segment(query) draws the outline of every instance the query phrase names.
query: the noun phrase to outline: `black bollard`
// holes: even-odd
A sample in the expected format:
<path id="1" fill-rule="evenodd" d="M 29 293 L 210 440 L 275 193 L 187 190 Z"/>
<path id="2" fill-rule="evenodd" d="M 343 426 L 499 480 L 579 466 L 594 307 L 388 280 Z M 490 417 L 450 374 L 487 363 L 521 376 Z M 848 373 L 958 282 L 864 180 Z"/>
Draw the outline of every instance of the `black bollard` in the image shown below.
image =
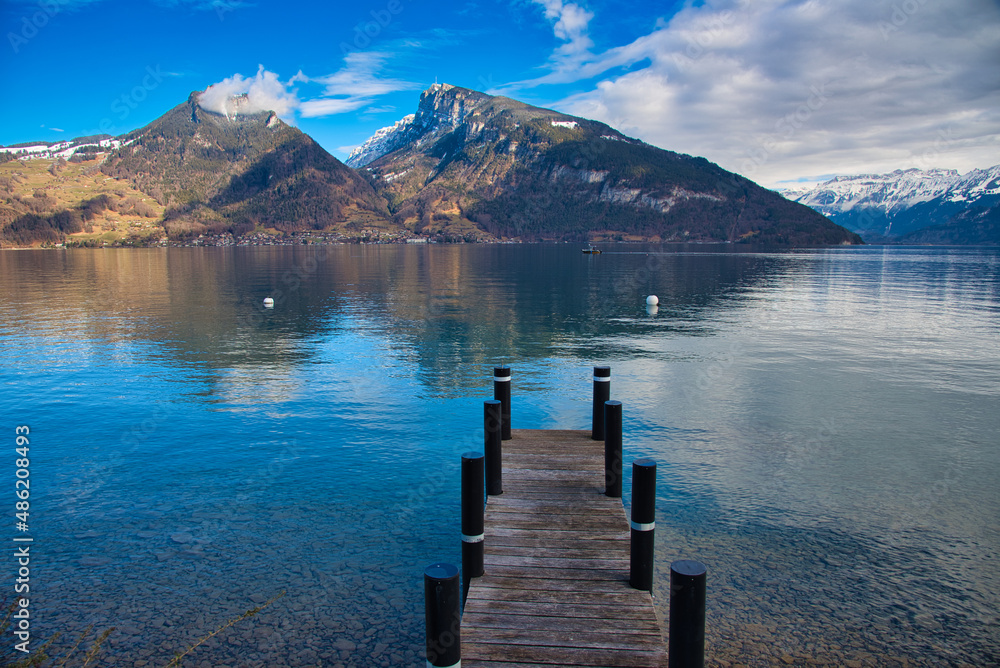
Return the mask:
<path id="1" fill-rule="evenodd" d="M 483 575 L 484 571 L 484 456 L 477 452 L 467 452 L 462 455 L 461 474 L 461 509 L 463 601 L 468 592 L 471 578 Z"/>
<path id="2" fill-rule="evenodd" d="M 700 562 L 688 560 L 679 560 L 671 563 L 670 581 L 668 664 L 669 668 L 704 668 L 704 661 L 706 590 L 706 567 Z"/>
<path id="3" fill-rule="evenodd" d="M 503 494 L 502 485 L 502 401 L 494 400 L 484 400 L 484 448 L 486 460 L 485 464 L 486 478 L 486 490 L 489 495 L 499 495 Z"/>
<path id="4" fill-rule="evenodd" d="M 461 628 L 459 572 L 457 567 L 449 563 L 436 563 L 425 568 L 424 575 L 425 597 L 426 653 L 427 665 L 437 668 L 448 668 L 459 665 L 461 658 Z"/>
<path id="5" fill-rule="evenodd" d="M 605 440 L 605 420 L 604 405 L 610 398 L 610 366 L 595 366 L 593 380 L 592 440 Z"/>
<path id="6" fill-rule="evenodd" d="M 502 440 L 509 440 L 512 438 L 511 433 L 511 371 L 510 367 L 504 366 L 499 367 L 494 367 L 494 399 L 502 402 L 501 433 Z"/>
<path id="7" fill-rule="evenodd" d="M 622 498 L 622 404 L 618 401 L 606 401 L 605 406 L 605 468 L 606 496 L 616 498 Z"/>
<path id="8" fill-rule="evenodd" d="M 631 530 L 630 557 L 630 585 L 634 588 L 648 591 L 652 591 L 654 550 L 655 508 L 656 462 L 648 457 L 633 461 L 632 484 Z"/>

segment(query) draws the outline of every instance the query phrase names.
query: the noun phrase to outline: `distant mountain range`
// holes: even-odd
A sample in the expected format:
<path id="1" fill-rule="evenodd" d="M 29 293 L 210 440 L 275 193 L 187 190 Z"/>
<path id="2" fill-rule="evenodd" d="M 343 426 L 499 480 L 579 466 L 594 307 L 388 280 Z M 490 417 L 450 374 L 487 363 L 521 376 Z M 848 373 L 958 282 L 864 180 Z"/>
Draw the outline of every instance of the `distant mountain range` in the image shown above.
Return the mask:
<path id="1" fill-rule="evenodd" d="M 843 226 L 859 234 L 870 243 L 1000 244 L 1000 207 L 1000 165 L 989 168 L 973 170 L 963 175 L 954 170 L 899 170 L 886 174 L 837 177 L 814 187 L 803 189 L 787 189 L 780 192 L 788 198 L 811 207 Z"/>
<path id="2" fill-rule="evenodd" d="M 245 113 L 246 97 L 232 98 L 222 114 L 199 106 L 199 92 L 145 127 L 117 138 L 101 137 L 85 144 L 34 144 L 0 148 L 0 154 L 74 159 L 75 151 L 101 152 L 100 170 L 106 177 L 153 198 L 164 211 L 161 224 L 172 238 L 215 233 L 333 231 L 348 236 L 424 237 L 442 240 L 629 240 L 778 243 L 808 245 L 861 243 L 861 238 L 803 205 L 788 200 L 706 160 L 655 148 L 601 123 L 446 84 L 435 84 L 422 93 L 415 113 L 379 131 L 342 164 L 301 131 L 282 122 L 273 112 Z M 71 233 L 79 226 L 60 224 L 44 203 L 64 200 L 17 195 L 6 211 L 0 198 L 0 236 L 13 220 L 20 240 L 29 239 L 34 225 L 45 227 L 45 240 L 62 231 Z M 12 174 L 6 187 L 11 194 L 14 182 L 25 184 L 27 176 Z"/>

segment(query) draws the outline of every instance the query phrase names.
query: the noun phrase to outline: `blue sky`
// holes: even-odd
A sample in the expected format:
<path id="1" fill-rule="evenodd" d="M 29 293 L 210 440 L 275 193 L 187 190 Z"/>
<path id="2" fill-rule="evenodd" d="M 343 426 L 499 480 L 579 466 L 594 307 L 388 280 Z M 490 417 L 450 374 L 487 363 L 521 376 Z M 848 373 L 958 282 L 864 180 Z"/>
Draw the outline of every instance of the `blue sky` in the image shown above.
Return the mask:
<path id="1" fill-rule="evenodd" d="M 699 155 L 769 186 L 833 175 L 937 167 L 967 170 L 1000 164 L 1000 4 L 995 0 L 720 0 L 701 2 L 626 3 L 601 0 L 358 0 L 354 3 L 254 0 L 2 0 L 0 77 L 5 103 L 0 109 L 0 144 L 63 139 L 104 131 L 118 135 L 150 122 L 197 90 L 249 90 L 341 159 L 376 130 L 414 111 L 421 90 L 438 81 L 499 94 L 604 122 L 662 148 Z"/>

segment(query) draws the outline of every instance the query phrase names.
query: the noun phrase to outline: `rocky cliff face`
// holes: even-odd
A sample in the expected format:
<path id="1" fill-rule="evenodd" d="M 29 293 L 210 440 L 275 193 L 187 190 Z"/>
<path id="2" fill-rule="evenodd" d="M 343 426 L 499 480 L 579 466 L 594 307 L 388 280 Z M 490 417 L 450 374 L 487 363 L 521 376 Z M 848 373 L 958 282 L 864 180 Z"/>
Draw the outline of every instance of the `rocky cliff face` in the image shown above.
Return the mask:
<path id="1" fill-rule="evenodd" d="M 432 130 L 445 126 L 454 128 L 463 123 L 468 116 L 472 112 L 483 103 L 489 100 L 491 96 L 467 89 L 457 87 L 447 84 L 434 84 L 422 93 L 418 104 L 417 119 L 419 124 Z"/>
<path id="2" fill-rule="evenodd" d="M 624 239 L 781 242 L 786 243 L 859 243 L 860 239 L 806 207 L 791 202 L 705 160 L 658 149 L 628 137 L 608 125 L 445 84 L 424 91 L 413 119 L 382 130 L 352 156 L 351 164 L 363 165 L 388 203 L 395 222 L 418 234 L 470 239 L 515 238 L 526 239 Z"/>
<path id="3" fill-rule="evenodd" d="M 393 125 L 382 128 L 364 143 L 353 151 L 345 162 L 351 167 L 360 168 L 385 155 L 410 145 L 426 141 L 428 135 L 449 131 L 461 125 L 470 113 L 491 96 L 445 84 L 434 84 L 421 94 L 416 113 L 408 115 Z"/>

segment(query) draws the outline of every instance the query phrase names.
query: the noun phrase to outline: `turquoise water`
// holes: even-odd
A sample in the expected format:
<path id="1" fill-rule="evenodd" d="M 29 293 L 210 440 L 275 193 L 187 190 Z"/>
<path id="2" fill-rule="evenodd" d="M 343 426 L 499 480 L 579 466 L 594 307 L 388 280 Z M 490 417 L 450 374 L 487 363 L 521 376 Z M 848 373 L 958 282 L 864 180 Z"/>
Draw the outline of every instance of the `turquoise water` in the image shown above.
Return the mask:
<path id="1" fill-rule="evenodd" d="M 35 644 L 62 630 L 62 647 L 87 626 L 116 627 L 101 656 L 106 666 L 156 666 L 241 613 L 284 591 L 285 596 L 196 649 L 185 666 L 423 665 L 422 567 L 436 560 L 459 561 L 459 454 L 481 447 L 482 399 L 490 397 L 492 365 L 506 361 L 513 369 L 515 428 L 588 428 L 592 364 L 612 365 L 612 396 L 624 403 L 626 460 L 649 455 L 659 462 L 656 598 L 666 618 L 665 569 L 674 558 L 699 558 L 709 569 L 708 651 L 711 664 L 779 665 L 784 660 L 834 665 L 991 665 L 1000 657 L 1000 491 L 1000 252 L 995 249 L 862 248 L 733 252 L 732 247 L 608 245 L 601 256 L 584 256 L 575 245 L 441 246 L 432 245 L 45 251 L 0 252 L 0 405 L 12 449 L 15 425 L 31 426 L 31 516 L 29 533 L 32 542 L 32 637 Z M 659 295 L 659 311 L 647 313 L 645 295 Z M 6 478 L 14 491 L 14 454 Z"/>

